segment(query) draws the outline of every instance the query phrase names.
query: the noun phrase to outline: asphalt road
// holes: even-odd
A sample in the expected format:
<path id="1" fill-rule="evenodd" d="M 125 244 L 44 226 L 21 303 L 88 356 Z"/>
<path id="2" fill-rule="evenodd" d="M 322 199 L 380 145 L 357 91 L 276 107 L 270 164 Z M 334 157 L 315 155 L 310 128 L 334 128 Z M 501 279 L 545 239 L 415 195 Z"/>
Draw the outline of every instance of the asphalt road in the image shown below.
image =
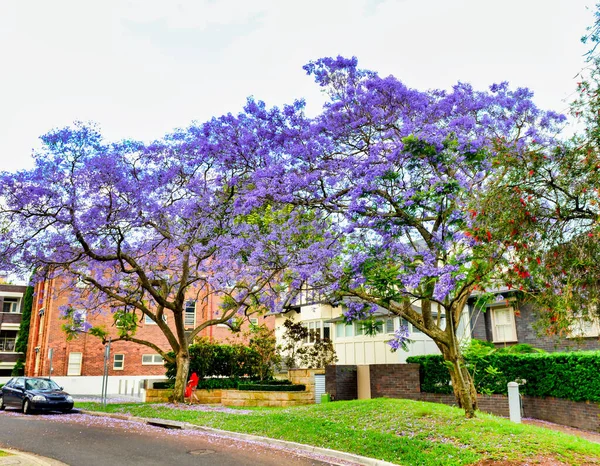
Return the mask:
<path id="1" fill-rule="evenodd" d="M 11 409 L 0 412 L 0 447 L 20 450 L 55 459 L 72 466 L 85 466 L 106 464 L 135 466 L 182 465 L 238 466 L 242 465 L 263 466 L 302 466 L 331 464 L 325 459 L 299 456 L 290 451 L 269 448 L 259 443 L 240 441 L 189 430 L 166 429 L 141 423 L 101 417 L 95 417 L 77 413 L 69 414 L 42 414 L 25 416 Z"/>

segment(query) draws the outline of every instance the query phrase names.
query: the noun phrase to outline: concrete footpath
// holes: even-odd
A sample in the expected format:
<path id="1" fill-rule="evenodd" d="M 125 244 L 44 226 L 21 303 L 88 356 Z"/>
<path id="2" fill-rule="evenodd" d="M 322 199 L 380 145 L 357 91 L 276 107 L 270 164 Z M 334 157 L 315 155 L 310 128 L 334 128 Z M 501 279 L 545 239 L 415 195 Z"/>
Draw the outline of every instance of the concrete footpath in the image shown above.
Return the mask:
<path id="1" fill-rule="evenodd" d="M 68 466 L 66 464 L 56 460 L 35 455 L 11 449 L 1 448 L 1 451 L 10 454 L 7 456 L 0 456 L 0 466 L 14 466 L 18 465 L 21 466 Z"/>

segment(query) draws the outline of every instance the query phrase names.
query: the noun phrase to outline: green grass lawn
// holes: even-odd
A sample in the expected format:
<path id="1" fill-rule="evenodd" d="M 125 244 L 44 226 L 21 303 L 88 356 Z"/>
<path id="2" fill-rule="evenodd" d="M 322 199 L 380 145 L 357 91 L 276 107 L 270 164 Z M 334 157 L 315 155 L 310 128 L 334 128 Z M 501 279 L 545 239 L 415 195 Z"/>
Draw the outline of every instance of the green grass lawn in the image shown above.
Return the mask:
<path id="1" fill-rule="evenodd" d="M 573 465 L 600 462 L 600 445 L 574 436 L 535 426 L 512 423 L 506 419 L 482 413 L 476 419 L 466 419 L 462 410 L 439 404 L 397 399 L 366 400 L 328 403 L 290 408 L 254 408 L 237 413 L 201 411 L 192 409 L 185 405 L 143 404 L 110 404 L 103 410 L 98 403 L 77 403 L 76 408 L 182 421 L 198 425 L 238 432 L 247 433 L 334 449 L 406 465 L 468 465 L 486 459 L 502 461 L 509 460 L 520 462 L 532 461 L 539 457 L 552 458 Z"/>

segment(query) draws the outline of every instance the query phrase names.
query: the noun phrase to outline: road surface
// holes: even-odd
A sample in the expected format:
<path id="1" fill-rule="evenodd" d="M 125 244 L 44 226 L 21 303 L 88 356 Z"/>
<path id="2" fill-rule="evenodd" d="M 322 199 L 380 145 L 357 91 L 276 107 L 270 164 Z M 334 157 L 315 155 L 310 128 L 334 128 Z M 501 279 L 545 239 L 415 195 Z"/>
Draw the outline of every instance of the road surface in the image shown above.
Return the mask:
<path id="1" fill-rule="evenodd" d="M 273 449 L 259 443 L 236 440 L 189 430 L 166 429 L 141 423 L 75 413 L 69 414 L 43 414 L 26 416 L 17 411 L 9 409 L 0 413 L 0 447 L 20 450 L 55 459 L 72 466 L 85 466 L 103 464 L 141 466 L 185 465 L 236 466 L 244 465 L 261 466 L 303 466 L 336 464 L 328 462 L 326 458 L 300 456 L 289 450 Z"/>

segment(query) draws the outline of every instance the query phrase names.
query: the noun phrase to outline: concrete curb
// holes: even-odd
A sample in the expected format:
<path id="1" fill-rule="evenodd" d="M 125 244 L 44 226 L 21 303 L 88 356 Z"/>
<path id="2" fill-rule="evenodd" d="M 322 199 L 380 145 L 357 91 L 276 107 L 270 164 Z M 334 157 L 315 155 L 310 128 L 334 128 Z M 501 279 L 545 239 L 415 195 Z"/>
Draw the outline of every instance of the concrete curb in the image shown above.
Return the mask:
<path id="1" fill-rule="evenodd" d="M 151 419 L 124 415 L 83 410 L 79 410 L 80 413 L 100 417 L 108 417 L 116 419 L 145 423 L 149 425 L 164 427 L 164 428 L 194 430 L 229 438 L 262 443 L 274 447 L 286 448 L 301 452 L 310 453 L 325 456 L 366 466 L 398 466 L 397 464 L 340 451 L 293 442 L 254 435 L 234 432 L 200 426 L 184 422 L 175 421 L 160 419 Z"/>
<path id="2" fill-rule="evenodd" d="M 12 455 L 0 457 L 0 465 L 13 466 L 11 465 L 28 466 L 69 466 L 57 460 L 19 451 L 1 447 L 1 450 Z"/>

